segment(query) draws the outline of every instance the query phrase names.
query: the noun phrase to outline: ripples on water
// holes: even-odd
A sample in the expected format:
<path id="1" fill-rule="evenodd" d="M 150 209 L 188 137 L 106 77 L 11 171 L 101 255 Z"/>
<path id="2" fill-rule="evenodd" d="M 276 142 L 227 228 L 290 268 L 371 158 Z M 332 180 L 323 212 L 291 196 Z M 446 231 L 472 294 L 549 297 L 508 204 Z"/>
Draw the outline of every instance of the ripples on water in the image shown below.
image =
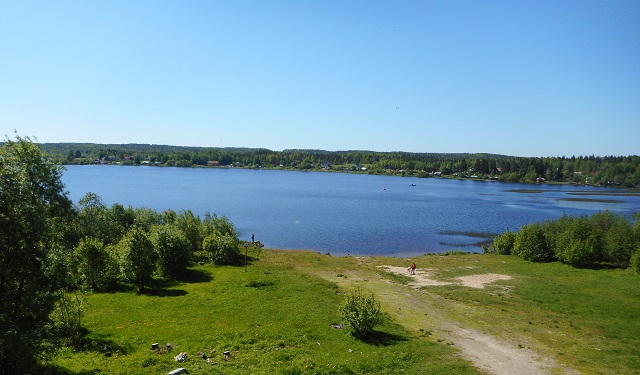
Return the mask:
<path id="1" fill-rule="evenodd" d="M 268 247 L 290 249 L 307 249 L 339 255 L 346 254 L 404 256 L 451 250 L 482 251 L 479 244 L 492 234 L 500 233 L 507 229 L 516 230 L 524 224 L 558 218 L 563 214 L 588 215 L 605 209 L 628 214 L 640 210 L 640 195 L 599 196 L 581 195 L 579 200 L 569 200 L 576 191 L 585 194 L 620 191 L 610 189 L 561 185 L 529 185 L 463 180 L 409 178 L 339 173 L 233 169 L 103 166 L 68 166 L 62 178 L 72 200 L 76 202 L 87 192 L 97 193 L 108 206 L 115 203 L 137 207 L 148 207 L 159 211 L 188 209 L 201 216 L 208 212 L 226 216 L 235 224 L 244 240 L 253 235 Z"/>

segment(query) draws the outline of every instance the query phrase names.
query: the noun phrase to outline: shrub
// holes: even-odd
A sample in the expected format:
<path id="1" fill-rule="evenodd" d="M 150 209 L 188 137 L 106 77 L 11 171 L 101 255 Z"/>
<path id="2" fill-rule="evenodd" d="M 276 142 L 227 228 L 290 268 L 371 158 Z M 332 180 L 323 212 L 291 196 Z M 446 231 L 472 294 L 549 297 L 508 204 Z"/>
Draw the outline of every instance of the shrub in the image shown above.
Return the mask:
<path id="1" fill-rule="evenodd" d="M 537 262 L 553 261 L 553 254 L 551 248 L 548 246 L 542 225 L 538 224 L 524 225 L 516 236 L 514 242 L 513 254 L 518 256 L 526 260 Z"/>
<path id="2" fill-rule="evenodd" d="M 498 254 L 505 255 L 509 255 L 512 253 L 515 241 L 516 233 L 511 231 L 507 231 L 502 234 L 494 238 L 489 248 L 485 252 L 493 253 Z"/>
<path id="3" fill-rule="evenodd" d="M 112 257 L 103 243 L 97 238 L 88 237 L 81 240 L 74 250 L 75 255 L 78 263 L 77 267 L 81 282 L 90 289 L 97 291 L 110 289 L 117 281 L 117 272 L 113 269 L 117 267 L 116 262 Z"/>
<path id="4" fill-rule="evenodd" d="M 640 274 L 640 246 L 638 246 L 632 256 L 630 262 L 630 267 L 635 273 Z"/>
<path id="5" fill-rule="evenodd" d="M 191 254 L 191 244 L 181 230 L 174 225 L 164 224 L 154 228 L 151 238 L 154 248 L 159 258 L 158 267 L 161 274 L 167 277 L 177 277 L 183 275 L 188 267 Z"/>
<path id="6" fill-rule="evenodd" d="M 375 326 L 381 323 L 382 319 L 380 304 L 375 298 L 373 294 L 364 294 L 361 289 L 357 289 L 348 293 L 345 297 L 339 308 L 339 315 L 350 329 L 352 334 L 359 338 L 367 338 L 373 331 Z"/>
<path id="7" fill-rule="evenodd" d="M 594 224 L 594 232 L 598 234 L 601 238 L 602 246 L 602 257 L 604 261 L 617 266 L 628 267 L 635 245 L 635 240 L 632 225 L 623 215 L 606 212 L 602 212 L 592 216 L 592 221 Z"/>
<path id="8" fill-rule="evenodd" d="M 556 234 L 553 242 L 555 245 L 555 255 L 558 260 L 566 264 L 576 267 L 585 267 L 593 265 L 598 257 L 598 243 L 592 235 L 590 220 L 586 217 L 573 218 L 566 219 L 561 232 Z"/>
<path id="9" fill-rule="evenodd" d="M 137 286 L 139 291 L 143 291 L 147 285 L 151 282 L 156 260 L 156 253 L 154 252 L 153 245 L 143 230 L 137 227 L 133 227 L 123 238 L 118 245 L 120 253 L 120 269 L 124 280 Z"/>
<path id="10" fill-rule="evenodd" d="M 214 232 L 206 237 L 203 241 L 202 247 L 204 252 L 208 254 L 209 260 L 216 264 L 229 264 L 237 260 L 240 254 L 238 248 L 238 244 L 237 239 L 231 236 Z"/>

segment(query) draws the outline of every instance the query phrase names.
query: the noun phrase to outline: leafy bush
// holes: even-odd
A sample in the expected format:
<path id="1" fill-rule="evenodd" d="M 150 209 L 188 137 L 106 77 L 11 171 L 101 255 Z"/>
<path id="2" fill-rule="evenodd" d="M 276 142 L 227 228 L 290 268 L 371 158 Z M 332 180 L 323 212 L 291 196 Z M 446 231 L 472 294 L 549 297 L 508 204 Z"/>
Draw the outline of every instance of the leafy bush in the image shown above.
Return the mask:
<path id="1" fill-rule="evenodd" d="M 576 267 L 586 267 L 595 263 L 599 252 L 596 238 L 592 236 L 590 223 L 588 218 L 584 217 L 578 218 L 564 218 L 562 231 L 556 234 L 555 240 L 551 240 L 554 245 L 555 250 L 554 252 L 557 259 L 566 264 Z"/>
<path id="2" fill-rule="evenodd" d="M 199 246 L 202 244 L 203 238 L 201 231 L 202 224 L 200 218 L 193 214 L 192 210 L 182 210 L 175 218 L 175 223 L 178 227 L 184 234 L 191 245 L 191 250 L 194 252 L 199 250 Z"/>
<path id="3" fill-rule="evenodd" d="M 633 254 L 630 261 L 630 267 L 636 274 L 640 274 L 640 246 L 638 246 L 638 247 Z"/>
<path id="4" fill-rule="evenodd" d="M 367 338 L 373 331 L 375 326 L 381 323 L 382 319 L 380 304 L 375 298 L 373 294 L 364 294 L 361 289 L 357 289 L 348 293 L 339 307 L 339 314 L 351 330 L 351 333 L 358 338 Z"/>
<path id="5" fill-rule="evenodd" d="M 152 281 L 152 276 L 155 268 L 156 254 L 154 251 L 152 242 L 148 238 L 146 232 L 142 229 L 138 227 L 134 227 L 125 235 L 118 245 L 120 256 L 120 269 L 124 280 L 137 286 L 140 291 L 143 291 L 148 284 Z"/>
<path id="6" fill-rule="evenodd" d="M 511 231 L 507 231 L 502 234 L 494 238 L 490 246 L 486 251 L 486 252 L 504 255 L 509 255 L 512 253 L 516 236 L 516 233 Z"/>
<path id="7" fill-rule="evenodd" d="M 85 330 L 82 326 L 82 317 L 84 313 L 84 306 L 86 302 L 83 295 L 77 291 L 74 293 L 58 293 L 58 298 L 51 316 L 51 328 L 54 334 L 61 339 L 63 344 L 70 345 L 75 348 L 79 348 Z"/>
<path id="8" fill-rule="evenodd" d="M 159 258 L 158 265 L 159 270 L 162 275 L 168 277 L 177 277 L 183 275 L 188 267 L 191 254 L 191 248 L 188 240 L 181 230 L 174 225 L 166 224 L 154 227 L 151 238 L 154 248 Z"/>
<path id="9" fill-rule="evenodd" d="M 214 232 L 206 237 L 203 241 L 203 251 L 208 254 L 209 260 L 216 264 L 230 264 L 237 260 L 240 254 L 238 247 L 238 243 L 237 239 L 229 235 L 224 235 Z"/>
<path id="10" fill-rule="evenodd" d="M 638 221 L 640 214 L 631 215 L 636 219 L 635 224 L 627 219 L 624 215 L 605 211 L 589 216 L 582 216 L 578 217 L 563 215 L 560 219 L 539 224 L 524 225 L 515 235 L 507 232 L 495 238 L 491 246 L 485 252 L 504 254 L 508 252 L 511 236 L 514 236 L 512 254 L 533 261 L 550 261 L 557 260 L 575 267 L 597 267 L 606 264 L 617 267 L 629 267 L 633 252 L 640 244 L 640 225 Z"/>
<path id="11" fill-rule="evenodd" d="M 79 282 L 94 291 L 107 290 L 117 283 L 117 262 L 107 250 L 102 241 L 96 238 L 86 237 L 81 240 L 74 250 L 74 254 L 77 261 L 77 268 L 79 276 Z"/>
<path id="12" fill-rule="evenodd" d="M 624 216 L 606 211 L 600 213 L 594 214 L 591 218 L 594 233 L 601 239 L 601 251 L 602 255 L 601 260 L 614 265 L 625 267 L 629 266 L 630 259 L 635 248 L 636 242 L 631 224 Z"/>
<path id="13" fill-rule="evenodd" d="M 235 227 L 231 221 L 224 215 L 219 217 L 215 213 L 213 214 L 207 212 L 203 221 L 202 225 L 203 229 L 203 233 L 205 237 L 213 233 L 218 233 L 223 235 L 227 235 L 237 239 L 238 237 L 238 233 Z"/>
<path id="14" fill-rule="evenodd" d="M 538 224 L 530 224 L 522 227 L 520 231 L 516 236 L 514 242 L 513 254 L 518 256 L 526 260 L 537 262 L 553 261 L 553 253 L 547 243 L 544 231 L 542 225 Z"/>

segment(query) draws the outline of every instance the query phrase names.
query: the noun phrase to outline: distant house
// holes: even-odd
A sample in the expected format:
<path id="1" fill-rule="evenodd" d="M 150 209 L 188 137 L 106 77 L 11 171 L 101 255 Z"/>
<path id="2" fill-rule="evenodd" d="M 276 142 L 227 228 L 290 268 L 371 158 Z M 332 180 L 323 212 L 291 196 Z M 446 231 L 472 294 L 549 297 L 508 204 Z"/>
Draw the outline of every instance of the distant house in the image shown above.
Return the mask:
<path id="1" fill-rule="evenodd" d="M 436 172 L 434 172 L 433 175 L 437 177 L 440 177 L 442 174 L 442 172 L 438 171 Z"/>
<path id="2" fill-rule="evenodd" d="M 212 160 L 214 161 L 207 161 L 207 166 L 213 167 L 215 166 L 219 166 L 220 164 L 220 162 L 216 160 Z"/>

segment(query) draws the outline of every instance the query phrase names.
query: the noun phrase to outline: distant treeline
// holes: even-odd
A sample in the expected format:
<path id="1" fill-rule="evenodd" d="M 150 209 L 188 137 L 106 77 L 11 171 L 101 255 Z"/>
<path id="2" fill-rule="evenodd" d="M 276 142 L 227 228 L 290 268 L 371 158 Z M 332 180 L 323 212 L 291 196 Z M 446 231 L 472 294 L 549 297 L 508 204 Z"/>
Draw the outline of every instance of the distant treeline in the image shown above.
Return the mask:
<path id="1" fill-rule="evenodd" d="M 253 168 L 348 171 L 375 174 L 387 174 L 422 177 L 445 176 L 485 179 L 513 182 L 559 182 L 592 185 L 608 185 L 632 187 L 640 186 L 640 156 L 518 157 L 494 154 L 450 153 L 423 153 L 356 151 L 293 150 L 274 151 L 266 149 L 238 148 L 215 148 L 138 144 L 119 145 L 79 143 L 45 143 L 39 145 L 60 164 L 92 164 L 96 163 L 134 165 L 176 166 L 182 167 L 203 166 L 229 166 Z"/>

